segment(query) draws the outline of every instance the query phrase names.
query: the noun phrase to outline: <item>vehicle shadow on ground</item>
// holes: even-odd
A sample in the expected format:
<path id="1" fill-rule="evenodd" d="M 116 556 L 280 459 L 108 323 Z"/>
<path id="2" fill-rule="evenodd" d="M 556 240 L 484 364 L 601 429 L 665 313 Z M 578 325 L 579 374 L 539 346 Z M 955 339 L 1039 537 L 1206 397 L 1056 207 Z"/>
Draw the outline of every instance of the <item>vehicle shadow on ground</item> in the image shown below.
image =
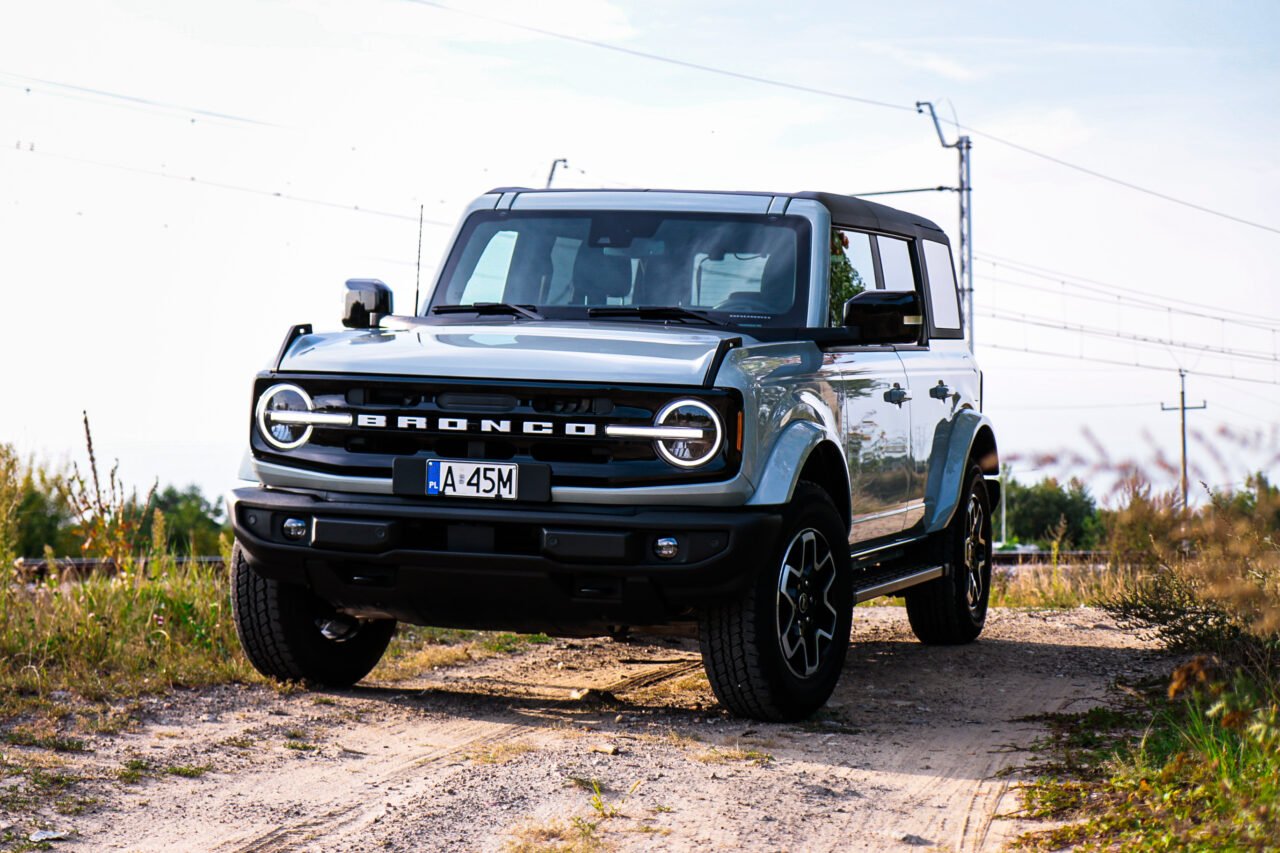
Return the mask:
<path id="1" fill-rule="evenodd" d="M 410 712 L 537 729 L 599 733 L 608 737 L 659 733 L 714 744 L 752 737 L 767 742 L 772 751 L 819 762 L 852 766 L 850 756 L 875 744 L 877 768 L 951 778 L 989 778 L 994 759 L 939 761 L 948 751 L 969 750 L 989 755 L 1026 749 L 1041 730 L 1031 717 L 1045 713 L 1085 710 L 1098 704 L 1116 679 L 1137 678 L 1156 653 L 1136 649 L 1050 643 L 992 638 L 961 647 L 926 646 L 909 639 L 854 642 L 839 685 L 827 706 L 809 719 L 795 723 L 765 723 L 731 716 L 717 704 L 698 668 L 686 666 L 681 690 L 664 690 L 662 682 L 618 693 L 596 687 L 580 695 L 545 677 L 546 667 L 510 667 L 491 676 L 456 669 L 445 678 L 405 684 L 359 686 L 340 694 L 391 704 Z M 635 642 L 616 645 L 623 655 Z M 670 644 L 658 648 L 670 654 Z"/>

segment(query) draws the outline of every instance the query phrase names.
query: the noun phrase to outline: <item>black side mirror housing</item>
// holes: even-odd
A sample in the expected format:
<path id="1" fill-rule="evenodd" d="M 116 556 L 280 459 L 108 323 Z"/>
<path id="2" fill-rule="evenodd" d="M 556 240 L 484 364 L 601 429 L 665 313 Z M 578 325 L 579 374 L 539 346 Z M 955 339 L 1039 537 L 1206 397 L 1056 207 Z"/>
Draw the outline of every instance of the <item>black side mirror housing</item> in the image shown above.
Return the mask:
<path id="1" fill-rule="evenodd" d="M 923 312 L 919 296 L 913 291 L 900 291 L 866 290 L 845 302 L 843 326 L 856 330 L 858 342 L 865 344 L 913 343 L 919 341 L 923 320 Z"/>
<path id="2" fill-rule="evenodd" d="M 391 288 L 379 279 L 351 279 L 346 281 L 346 289 L 343 320 L 344 327 L 362 329 L 375 328 L 382 317 L 392 314 L 393 299 Z"/>

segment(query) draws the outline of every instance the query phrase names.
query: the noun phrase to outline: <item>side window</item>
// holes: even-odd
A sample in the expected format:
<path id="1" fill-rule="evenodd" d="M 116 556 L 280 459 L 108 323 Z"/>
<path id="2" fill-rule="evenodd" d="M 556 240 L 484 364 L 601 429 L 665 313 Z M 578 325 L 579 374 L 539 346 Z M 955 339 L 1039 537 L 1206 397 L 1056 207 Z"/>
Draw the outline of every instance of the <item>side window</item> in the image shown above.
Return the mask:
<path id="1" fill-rule="evenodd" d="M 935 330 L 945 332 L 961 332 L 960 314 L 957 291 L 949 248 L 944 244 L 924 239 L 923 244 L 925 262 L 928 276 L 933 325 Z"/>
<path id="2" fill-rule="evenodd" d="M 890 291 L 915 291 L 916 287 L 908 242 L 906 240 L 880 235 L 877 239 L 882 270 L 884 289 Z"/>
<path id="3" fill-rule="evenodd" d="M 830 323 L 833 327 L 842 325 L 844 306 L 849 299 L 865 290 L 876 287 L 870 236 L 865 233 L 837 228 L 833 228 L 831 239 L 830 278 L 829 283 Z"/>
<path id="4" fill-rule="evenodd" d="M 516 231 L 499 231 L 490 238 L 477 262 L 458 299 L 460 304 L 471 304 L 479 302 L 504 302 L 504 293 L 517 236 Z"/>

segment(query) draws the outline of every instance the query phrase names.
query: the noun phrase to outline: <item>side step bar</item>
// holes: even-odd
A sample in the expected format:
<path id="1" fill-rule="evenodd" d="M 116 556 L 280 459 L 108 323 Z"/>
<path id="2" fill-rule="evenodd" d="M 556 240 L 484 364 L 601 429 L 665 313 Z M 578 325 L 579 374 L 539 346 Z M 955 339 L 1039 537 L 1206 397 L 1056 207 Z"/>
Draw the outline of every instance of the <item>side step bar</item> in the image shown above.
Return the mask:
<path id="1" fill-rule="evenodd" d="M 855 579 L 855 599 L 858 604 L 877 597 L 891 594 L 935 579 L 943 576 L 945 571 L 943 565 L 913 570 L 904 574 L 885 576 L 884 574 Z"/>

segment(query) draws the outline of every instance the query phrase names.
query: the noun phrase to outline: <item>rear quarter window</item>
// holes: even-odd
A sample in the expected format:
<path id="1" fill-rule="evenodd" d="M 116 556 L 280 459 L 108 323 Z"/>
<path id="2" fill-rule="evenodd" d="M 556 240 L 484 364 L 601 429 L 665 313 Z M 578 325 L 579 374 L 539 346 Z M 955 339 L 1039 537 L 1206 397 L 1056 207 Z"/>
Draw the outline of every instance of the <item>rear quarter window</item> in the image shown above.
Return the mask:
<path id="1" fill-rule="evenodd" d="M 921 241 L 927 271 L 932 319 L 935 330 L 946 333 L 959 333 L 961 329 L 959 302 L 949 248 L 945 244 L 928 240 Z"/>

